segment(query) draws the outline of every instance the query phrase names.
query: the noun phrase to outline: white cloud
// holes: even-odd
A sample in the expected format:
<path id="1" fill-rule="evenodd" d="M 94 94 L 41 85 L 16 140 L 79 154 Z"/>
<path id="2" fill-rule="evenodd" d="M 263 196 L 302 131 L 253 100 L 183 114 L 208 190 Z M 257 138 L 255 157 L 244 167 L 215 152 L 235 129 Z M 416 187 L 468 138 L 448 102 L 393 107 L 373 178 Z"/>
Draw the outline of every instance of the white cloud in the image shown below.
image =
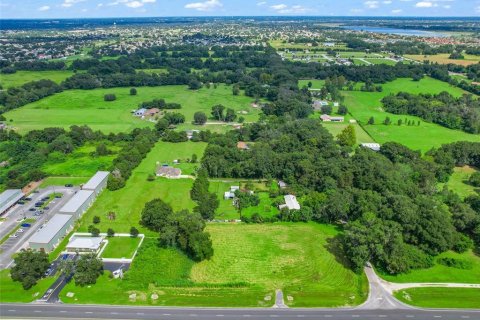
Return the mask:
<path id="1" fill-rule="evenodd" d="M 263 1 L 259 2 L 258 1 L 257 6 L 263 6 L 267 4 L 267 2 Z"/>
<path id="2" fill-rule="evenodd" d="M 391 11 L 393 14 L 397 14 L 402 12 L 404 10 L 400 9 L 395 9 Z"/>
<path id="3" fill-rule="evenodd" d="M 223 7 L 223 4 L 218 0 L 206 0 L 208 1 L 191 3 L 185 5 L 186 10 L 187 9 L 193 9 L 199 11 L 210 11 Z"/>
<path id="4" fill-rule="evenodd" d="M 139 1 L 130 1 L 132 2 L 127 2 L 126 5 L 127 7 L 134 8 L 138 8 L 143 6 L 143 3 Z"/>
<path id="5" fill-rule="evenodd" d="M 380 2 L 376 1 L 368 0 L 370 1 L 365 1 L 364 4 L 367 8 L 371 9 L 375 9 L 379 7 L 379 3 Z"/>
<path id="6" fill-rule="evenodd" d="M 276 4 L 278 5 L 273 5 L 269 8 L 277 12 L 275 13 L 282 14 L 303 14 L 310 10 L 310 9 L 300 5 L 295 5 L 289 6 L 285 4 Z"/>
<path id="7" fill-rule="evenodd" d="M 50 6 L 44 5 L 46 6 L 42 6 L 38 8 L 38 11 L 48 11 L 50 8 Z"/>
<path id="8" fill-rule="evenodd" d="M 155 0 L 142 0 L 143 3 L 154 3 L 157 1 Z"/>
<path id="9" fill-rule="evenodd" d="M 477 13 L 480 13 L 480 6 L 477 6 L 475 9 L 476 14 Z"/>
<path id="10" fill-rule="evenodd" d="M 451 5 L 444 5 L 443 8 L 448 9 L 452 8 L 451 7 Z"/>
<path id="11" fill-rule="evenodd" d="M 86 0 L 64 0 L 64 2 L 60 5 L 63 7 L 67 8 L 72 6 L 76 4 L 77 3 L 85 1 Z"/>
<path id="12" fill-rule="evenodd" d="M 286 9 L 288 6 L 284 4 L 277 4 L 279 5 L 274 5 L 270 6 L 270 8 L 277 11 Z"/>
<path id="13" fill-rule="evenodd" d="M 430 8 L 434 6 L 434 3 L 429 1 L 422 1 L 417 3 L 416 2 L 415 7 L 420 8 Z"/>
<path id="14" fill-rule="evenodd" d="M 393 2 L 391 0 L 387 0 L 382 2 L 385 4 L 390 4 Z"/>

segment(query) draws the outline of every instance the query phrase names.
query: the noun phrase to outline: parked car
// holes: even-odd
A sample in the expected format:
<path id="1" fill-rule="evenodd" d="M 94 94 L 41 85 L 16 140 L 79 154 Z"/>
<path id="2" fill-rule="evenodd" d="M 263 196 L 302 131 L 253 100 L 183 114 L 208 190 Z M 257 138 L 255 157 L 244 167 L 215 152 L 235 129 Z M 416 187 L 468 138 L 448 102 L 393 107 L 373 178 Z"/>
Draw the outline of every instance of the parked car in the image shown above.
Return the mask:
<path id="1" fill-rule="evenodd" d="M 24 205 L 25 203 L 26 202 L 21 200 L 17 202 L 19 205 Z"/>
<path id="2" fill-rule="evenodd" d="M 31 201 L 33 199 L 31 197 L 27 197 L 23 200 L 27 201 Z"/>
<path id="3" fill-rule="evenodd" d="M 20 229 L 17 230 L 18 233 L 23 233 L 24 231 L 24 230 L 20 228 Z"/>
<path id="4" fill-rule="evenodd" d="M 62 196 L 60 193 L 59 195 L 55 195 L 55 198 L 62 198 Z"/>
<path id="5" fill-rule="evenodd" d="M 33 207 L 28 210 L 30 211 L 36 211 L 36 208 Z"/>
<path id="6" fill-rule="evenodd" d="M 8 237 L 10 238 L 18 238 L 18 235 L 17 234 L 13 234 Z"/>
<path id="7" fill-rule="evenodd" d="M 73 184 L 65 184 L 65 187 L 73 187 Z"/>
<path id="8" fill-rule="evenodd" d="M 50 208 L 47 206 L 42 209 L 46 210 L 49 210 Z"/>

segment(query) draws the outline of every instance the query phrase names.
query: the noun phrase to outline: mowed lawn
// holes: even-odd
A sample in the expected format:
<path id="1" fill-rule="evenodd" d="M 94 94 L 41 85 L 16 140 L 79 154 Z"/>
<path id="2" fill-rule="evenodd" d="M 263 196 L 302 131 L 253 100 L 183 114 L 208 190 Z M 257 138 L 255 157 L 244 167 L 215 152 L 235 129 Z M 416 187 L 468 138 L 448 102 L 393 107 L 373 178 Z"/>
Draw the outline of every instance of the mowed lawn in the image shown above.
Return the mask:
<path id="1" fill-rule="evenodd" d="M 413 288 L 399 291 L 394 293 L 396 298 L 408 304 L 420 307 L 431 308 L 473 308 L 477 309 L 480 308 L 480 289 L 476 288 L 449 288 L 427 287 L 423 287 L 421 288 Z"/>
<path id="2" fill-rule="evenodd" d="M 33 81 L 37 81 L 43 79 L 48 79 L 53 81 L 59 84 L 67 78 L 73 75 L 73 71 L 69 70 L 58 70 L 54 71 L 18 71 L 13 74 L 0 74 L 0 84 L 5 88 L 18 87 L 26 83 Z"/>
<path id="3" fill-rule="evenodd" d="M 344 91 L 345 103 L 349 111 L 356 120 L 361 122 L 364 128 L 373 138 L 377 142 L 382 143 L 393 141 L 401 143 L 415 150 L 420 150 L 424 152 L 434 147 L 438 147 L 443 144 L 458 141 L 471 141 L 480 142 L 480 135 L 469 134 L 462 131 L 449 129 L 436 124 L 426 122 L 419 118 L 414 116 L 404 115 L 396 115 L 386 112 L 382 108 L 381 99 L 390 94 L 394 94 L 400 91 L 404 91 L 416 94 L 421 93 L 438 93 L 443 91 L 447 91 L 456 96 L 460 96 L 464 93 L 461 89 L 451 86 L 447 83 L 430 78 L 425 78 L 420 81 L 416 82 L 409 79 L 399 79 L 383 85 L 383 92 L 376 92 Z M 399 127 L 397 124 L 398 119 L 413 121 L 415 125 L 411 126 L 403 124 Z M 387 126 L 382 123 L 387 116 L 391 118 L 392 124 Z M 373 116 L 375 120 L 375 125 L 367 125 L 368 119 Z M 420 120 L 420 126 L 416 124 Z"/>
<path id="4" fill-rule="evenodd" d="M 101 255 L 102 258 L 123 258 L 130 259 L 139 245 L 142 238 L 136 237 L 136 238 L 121 236 L 115 236 L 113 237 L 107 237 L 106 239 L 108 243 L 105 248 Z"/>
<path id="5" fill-rule="evenodd" d="M 236 96 L 232 95 L 232 86 L 221 85 L 216 88 L 205 88 L 195 91 L 190 90 L 184 86 L 137 87 L 138 94 L 134 96 L 129 95 L 129 88 L 118 88 L 87 90 L 69 90 L 27 105 L 4 114 L 8 120 L 12 119 L 11 125 L 17 128 L 22 133 L 35 129 L 41 129 L 47 127 L 60 127 L 67 128 L 73 125 L 88 125 L 94 130 L 100 130 L 105 133 L 127 132 L 137 127 L 153 126 L 152 122 L 140 119 L 132 115 L 131 111 L 138 108 L 140 103 L 154 99 L 164 99 L 168 102 L 173 102 L 182 104 L 182 109 L 171 111 L 183 113 L 186 118 L 186 123 L 192 122 L 194 113 L 198 111 L 203 111 L 210 117 L 211 107 L 217 104 L 221 104 L 236 111 L 238 116 L 243 116 L 247 122 L 257 120 L 260 110 L 251 107 L 252 98 L 242 95 Z M 117 100 L 110 102 L 104 102 L 104 94 L 116 94 Z"/>
<path id="6" fill-rule="evenodd" d="M 364 275 L 357 275 L 340 263 L 343 258 L 333 254 L 338 232 L 333 226 L 315 224 L 278 223 L 274 224 L 209 224 L 206 229 L 211 235 L 215 255 L 211 259 L 196 264 L 175 249 L 159 249 L 154 238 L 146 239 L 123 281 L 110 280 L 107 275 L 99 279 L 97 285 L 81 288 L 70 284 L 62 291 L 61 298 L 63 302 L 90 303 L 115 303 L 188 306 L 263 307 L 271 307 L 274 303 L 276 289 L 282 289 L 285 295 L 286 304 L 293 307 L 326 307 L 352 305 L 357 305 L 365 300 L 367 293 L 367 283 Z M 66 298 L 66 292 L 75 292 L 74 298 Z M 159 297 L 155 300 L 151 298 L 154 293 Z M 135 299 L 129 299 L 130 294 L 135 294 Z"/>
<path id="7" fill-rule="evenodd" d="M 80 231 L 86 231 L 94 216 L 100 216 L 101 222 L 98 226 L 101 232 L 106 232 L 108 228 L 112 228 L 117 232 L 129 233 L 131 226 L 139 227 L 140 216 L 145 203 L 155 198 L 159 198 L 168 203 L 176 210 L 187 209 L 192 210 L 195 204 L 190 198 L 189 193 L 193 183 L 193 179 L 169 179 L 157 177 L 154 181 L 147 181 L 148 176 L 155 173 L 157 163 L 172 163 L 174 159 L 188 159 L 194 153 L 201 159 L 207 143 L 197 142 L 172 143 L 158 142 L 138 167 L 134 169 L 124 188 L 114 191 L 105 190 L 100 195 L 82 219 Z M 116 219 L 112 221 L 108 220 L 108 212 L 115 212 Z M 186 164 L 182 165 L 185 170 L 198 164 Z M 141 228 L 141 232 L 149 231 Z"/>
<path id="8" fill-rule="evenodd" d="M 24 290 L 22 286 L 21 282 L 17 282 L 12 280 L 10 276 L 10 269 L 5 269 L 0 272 L 0 302 L 4 303 L 7 302 L 25 302 L 23 303 L 31 302 L 37 299 L 39 299 L 54 282 L 56 278 L 54 277 L 49 277 L 41 279 L 37 282 L 37 284 L 28 290 Z"/>
<path id="9" fill-rule="evenodd" d="M 324 86 L 325 82 L 325 80 L 313 79 L 302 79 L 298 81 L 298 87 L 300 88 L 304 88 L 302 87 L 307 86 L 308 88 L 308 83 L 311 82 L 312 84 L 311 89 L 320 89 Z"/>
<path id="10" fill-rule="evenodd" d="M 417 282 L 424 282 L 445 283 L 449 282 L 464 283 L 480 283 L 480 257 L 476 255 L 473 252 L 469 251 L 468 252 L 461 254 L 453 252 L 446 252 L 436 257 L 436 259 L 447 257 L 461 260 L 471 265 L 471 268 L 467 269 L 462 269 L 445 266 L 436 262 L 434 266 L 430 268 L 414 270 L 408 273 L 395 275 L 391 275 L 381 274 L 382 278 L 389 281 L 402 283 Z"/>

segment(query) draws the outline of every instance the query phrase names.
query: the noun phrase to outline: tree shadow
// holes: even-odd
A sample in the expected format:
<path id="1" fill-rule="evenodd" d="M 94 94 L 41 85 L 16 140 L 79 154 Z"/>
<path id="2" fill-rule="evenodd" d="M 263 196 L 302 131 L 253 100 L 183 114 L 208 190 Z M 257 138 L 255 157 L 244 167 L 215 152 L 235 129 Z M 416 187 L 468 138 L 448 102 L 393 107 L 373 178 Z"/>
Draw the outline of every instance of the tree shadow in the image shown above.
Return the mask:
<path id="1" fill-rule="evenodd" d="M 336 235 L 335 237 L 327 239 L 327 243 L 324 247 L 326 248 L 328 252 L 334 255 L 337 262 L 338 262 L 344 266 L 345 268 L 352 269 L 351 266 L 350 262 L 345 253 L 344 246 L 344 236 L 342 235 Z"/>

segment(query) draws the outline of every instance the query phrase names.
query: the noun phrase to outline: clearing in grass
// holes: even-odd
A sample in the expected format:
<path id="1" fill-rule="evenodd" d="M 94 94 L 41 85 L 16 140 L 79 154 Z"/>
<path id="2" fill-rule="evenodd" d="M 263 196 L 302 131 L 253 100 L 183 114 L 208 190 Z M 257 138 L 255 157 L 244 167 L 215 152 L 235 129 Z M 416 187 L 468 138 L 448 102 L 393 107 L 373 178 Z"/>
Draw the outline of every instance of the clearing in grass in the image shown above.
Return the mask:
<path id="1" fill-rule="evenodd" d="M 403 91 L 416 94 L 421 93 L 430 93 L 434 94 L 439 92 L 446 91 L 455 96 L 460 96 L 465 92 L 444 82 L 427 77 L 419 81 L 413 81 L 409 79 L 402 78 L 382 85 L 384 92 L 343 91 L 345 98 L 345 103 L 350 113 L 357 121 L 361 122 L 363 127 L 373 138 L 377 142 L 382 143 L 393 141 L 401 143 L 414 150 L 420 150 L 424 152 L 434 147 L 438 147 L 444 144 L 459 141 L 469 141 L 480 142 L 480 135 L 469 134 L 462 131 L 449 129 L 433 123 L 428 123 L 417 117 L 406 115 L 396 115 L 386 112 L 382 108 L 381 99 L 388 95 Z M 391 119 L 391 125 L 384 125 L 383 122 L 387 116 Z M 370 117 L 374 117 L 375 124 L 369 126 L 367 123 Z M 402 125 L 397 125 L 397 120 L 402 120 Z M 405 121 L 411 121 L 412 125 L 406 125 Z"/>
<path id="2" fill-rule="evenodd" d="M 480 61 L 480 56 L 464 54 L 464 59 L 449 59 L 450 54 L 437 54 L 435 55 L 405 55 L 405 57 L 421 62 L 425 61 L 425 60 L 441 64 L 456 64 L 466 66 L 474 64 L 478 64 Z"/>
<path id="3" fill-rule="evenodd" d="M 477 170 L 469 166 L 465 166 L 459 167 L 454 168 L 454 171 L 449 180 L 446 184 L 439 184 L 440 189 L 445 185 L 451 190 L 457 193 L 460 197 L 464 198 L 473 195 L 478 195 L 480 192 L 480 188 L 475 187 L 468 182 L 469 177 Z"/>
<path id="4" fill-rule="evenodd" d="M 129 88 L 116 88 L 89 90 L 68 90 L 8 112 L 4 115 L 8 120 L 12 119 L 11 125 L 18 129 L 21 134 L 31 130 L 49 127 L 57 127 L 68 128 L 72 125 L 89 125 L 94 131 L 99 130 L 105 133 L 129 132 L 137 127 L 154 126 L 153 122 L 134 116 L 131 112 L 136 109 L 140 103 L 157 99 L 164 99 L 168 102 L 180 103 L 183 108 L 171 111 L 185 114 L 185 123 L 191 123 L 195 112 L 203 110 L 210 118 L 211 108 L 217 104 L 222 104 L 227 108 L 234 109 L 238 117 L 242 116 L 248 122 L 257 120 L 261 110 L 250 105 L 254 99 L 243 95 L 233 96 L 231 86 L 221 85 L 216 88 L 204 88 L 194 91 L 190 90 L 185 86 L 173 86 L 145 87 L 137 88 L 137 95 L 133 96 L 129 94 Z M 116 94 L 116 100 L 108 102 L 104 101 L 104 94 Z"/>
<path id="5" fill-rule="evenodd" d="M 364 275 L 356 275 L 342 263 L 344 257 L 336 256 L 339 232 L 332 226 L 313 224 L 278 223 L 274 224 L 208 224 L 206 231 L 211 234 L 215 254 L 211 260 L 194 263 L 183 254 L 173 249 L 158 248 L 156 239 L 149 238 L 145 240 L 129 270 L 123 280 L 114 280 L 104 276 L 100 278 L 97 284 L 90 287 L 76 287 L 70 282 L 60 295 L 62 301 L 68 303 L 106 303 L 229 307 L 271 307 L 274 303 L 276 289 L 282 289 L 286 295 L 292 298 L 285 302 L 292 307 L 327 307 L 351 305 L 357 305 L 365 300 L 367 293 L 367 283 Z M 65 296 L 67 292 L 76 293 L 72 299 Z M 158 295 L 158 299 L 152 299 L 153 294 Z"/>
<path id="6" fill-rule="evenodd" d="M 395 292 L 394 296 L 401 301 L 414 306 L 428 308 L 473 308 L 477 309 L 480 308 L 480 289 L 476 288 L 451 288 L 429 287 L 422 287 L 420 288 L 414 288 L 402 290 Z"/>

